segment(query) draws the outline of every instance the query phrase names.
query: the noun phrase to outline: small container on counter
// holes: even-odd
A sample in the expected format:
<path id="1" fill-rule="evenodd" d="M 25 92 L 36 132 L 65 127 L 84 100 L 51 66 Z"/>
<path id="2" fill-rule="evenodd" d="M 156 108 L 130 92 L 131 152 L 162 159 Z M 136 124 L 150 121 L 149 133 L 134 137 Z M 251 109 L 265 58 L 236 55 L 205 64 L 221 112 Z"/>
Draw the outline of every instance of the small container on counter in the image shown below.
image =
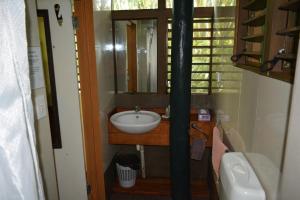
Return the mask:
<path id="1" fill-rule="evenodd" d="M 209 109 L 199 109 L 198 112 L 198 121 L 211 121 L 211 115 Z"/>

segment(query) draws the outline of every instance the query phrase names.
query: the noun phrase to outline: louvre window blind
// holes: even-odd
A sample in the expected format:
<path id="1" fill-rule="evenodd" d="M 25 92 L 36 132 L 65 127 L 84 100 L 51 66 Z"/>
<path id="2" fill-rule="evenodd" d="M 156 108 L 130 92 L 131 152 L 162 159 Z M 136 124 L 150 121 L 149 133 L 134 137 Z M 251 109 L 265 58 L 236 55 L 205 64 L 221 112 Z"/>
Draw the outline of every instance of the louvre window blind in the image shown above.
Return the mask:
<path id="1" fill-rule="evenodd" d="M 193 25 L 192 67 L 191 82 L 191 92 L 195 94 L 208 94 L 222 92 L 236 92 L 238 88 L 236 82 L 240 80 L 240 73 L 238 70 L 234 70 L 230 57 L 233 53 L 234 37 L 235 26 L 234 18 L 230 17 L 222 18 L 194 18 Z M 168 56 L 167 79 L 167 91 L 170 92 L 171 70 L 171 60 L 172 20 L 168 19 Z M 222 82 L 217 81 L 217 76 L 222 77 Z"/>

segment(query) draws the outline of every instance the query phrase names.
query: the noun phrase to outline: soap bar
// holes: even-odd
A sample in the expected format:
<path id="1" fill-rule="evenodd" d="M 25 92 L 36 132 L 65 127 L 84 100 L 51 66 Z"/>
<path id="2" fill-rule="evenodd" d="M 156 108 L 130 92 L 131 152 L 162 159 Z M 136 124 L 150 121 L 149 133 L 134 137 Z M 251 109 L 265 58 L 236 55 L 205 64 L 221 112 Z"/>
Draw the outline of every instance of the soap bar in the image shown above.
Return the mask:
<path id="1" fill-rule="evenodd" d="M 209 121 L 211 120 L 211 116 L 209 110 L 207 109 L 199 109 L 198 114 L 198 121 Z"/>

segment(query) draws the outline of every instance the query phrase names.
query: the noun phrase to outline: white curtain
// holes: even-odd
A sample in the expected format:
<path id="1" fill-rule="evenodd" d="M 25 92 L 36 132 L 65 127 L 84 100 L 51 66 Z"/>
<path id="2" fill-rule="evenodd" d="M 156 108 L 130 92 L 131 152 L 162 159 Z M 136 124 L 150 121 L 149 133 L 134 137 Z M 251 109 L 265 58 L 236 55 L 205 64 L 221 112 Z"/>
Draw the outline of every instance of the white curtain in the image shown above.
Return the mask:
<path id="1" fill-rule="evenodd" d="M 24 0 L 0 0 L 0 200 L 43 200 L 44 196 L 35 143 L 35 135 L 33 123 L 33 111 L 32 107 L 27 50 L 27 44 L 25 26 L 25 9 Z"/>

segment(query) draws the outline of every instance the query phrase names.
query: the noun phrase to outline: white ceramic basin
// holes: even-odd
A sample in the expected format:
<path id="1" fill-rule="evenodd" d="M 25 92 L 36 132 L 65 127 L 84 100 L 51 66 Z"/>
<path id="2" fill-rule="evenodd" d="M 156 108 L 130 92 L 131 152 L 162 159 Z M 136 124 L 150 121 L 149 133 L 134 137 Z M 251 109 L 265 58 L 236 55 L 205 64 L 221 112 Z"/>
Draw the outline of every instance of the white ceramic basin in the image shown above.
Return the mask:
<path id="1" fill-rule="evenodd" d="M 127 133 L 135 134 L 139 134 L 148 132 L 157 127 L 160 122 L 161 118 L 157 113 L 149 111 L 144 111 L 142 110 L 137 112 L 135 111 L 127 111 L 115 113 L 115 114 L 111 116 L 110 120 L 113 125 L 120 130 Z"/>

